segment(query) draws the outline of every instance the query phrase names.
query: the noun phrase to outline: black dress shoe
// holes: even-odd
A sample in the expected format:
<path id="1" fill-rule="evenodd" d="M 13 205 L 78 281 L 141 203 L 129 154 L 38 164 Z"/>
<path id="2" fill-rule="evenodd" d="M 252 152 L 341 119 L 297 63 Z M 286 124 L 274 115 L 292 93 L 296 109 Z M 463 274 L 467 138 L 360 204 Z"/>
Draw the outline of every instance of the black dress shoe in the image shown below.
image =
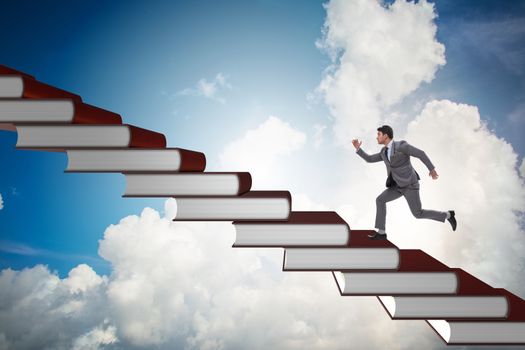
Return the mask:
<path id="1" fill-rule="evenodd" d="M 375 234 L 370 234 L 368 235 L 369 239 L 374 240 L 386 240 L 387 238 L 387 234 L 381 234 L 376 231 Z"/>
<path id="2" fill-rule="evenodd" d="M 450 223 L 452 227 L 453 231 L 455 231 L 457 226 L 457 222 L 455 218 L 455 212 L 452 210 L 449 211 L 450 215 L 450 218 L 447 219 Z"/>

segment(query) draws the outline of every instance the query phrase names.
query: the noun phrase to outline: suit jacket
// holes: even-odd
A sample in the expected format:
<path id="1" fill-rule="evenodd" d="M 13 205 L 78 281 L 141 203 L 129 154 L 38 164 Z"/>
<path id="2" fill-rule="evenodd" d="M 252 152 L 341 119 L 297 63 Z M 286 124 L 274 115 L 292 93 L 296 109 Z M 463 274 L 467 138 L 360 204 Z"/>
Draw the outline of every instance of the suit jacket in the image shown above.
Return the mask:
<path id="1" fill-rule="evenodd" d="M 368 162 L 377 162 L 384 161 L 387 171 L 387 175 L 392 177 L 399 187 L 405 187 L 417 183 L 419 179 L 419 176 L 412 166 L 410 159 L 410 156 L 420 159 L 430 171 L 434 169 L 434 166 L 424 151 L 412 146 L 405 141 L 401 140 L 392 142 L 392 149 L 390 162 L 388 159 L 386 152 L 386 147 L 383 147 L 380 152 L 372 155 L 369 155 L 360 148 L 356 151 L 358 155 Z"/>

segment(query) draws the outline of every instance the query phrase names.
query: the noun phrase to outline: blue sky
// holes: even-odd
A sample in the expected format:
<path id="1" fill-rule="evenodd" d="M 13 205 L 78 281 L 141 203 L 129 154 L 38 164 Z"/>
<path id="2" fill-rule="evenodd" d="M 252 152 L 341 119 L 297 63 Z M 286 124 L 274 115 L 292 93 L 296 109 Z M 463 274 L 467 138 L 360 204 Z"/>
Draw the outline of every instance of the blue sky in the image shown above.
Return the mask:
<path id="1" fill-rule="evenodd" d="M 324 104 L 308 104 L 306 95 L 315 90 L 330 59 L 314 45 L 320 36 L 325 13 L 321 2 L 267 1 L 209 1 L 141 3 L 117 1 L 103 4 L 84 2 L 19 2 L 6 4 L 2 15 L 2 63 L 31 74 L 43 81 L 79 94 L 88 103 L 120 113 L 126 122 L 162 132 L 167 136 L 169 145 L 205 151 L 210 169 L 217 165 L 217 149 L 242 132 L 259 124 L 271 113 L 303 125 L 326 122 L 329 114 Z M 161 200 L 118 199 L 124 185 L 122 175 L 61 174 L 66 162 L 65 156 L 14 150 L 16 135 L 2 131 L 0 140 L 3 163 L 11 165 L 1 173 L 0 189 L 6 205 L 1 214 L 2 240 L 65 256 L 57 260 L 52 256 L 2 254 L 1 266 L 18 268 L 44 262 L 63 274 L 87 255 L 96 257 L 97 240 L 105 227 L 127 213 L 135 213 L 146 205 L 159 208 Z M 525 144 L 520 133 L 524 130 L 523 93 L 525 87 L 524 46 L 525 34 L 522 30 L 502 25 L 490 27 L 490 23 L 521 18 L 525 12 L 524 2 L 482 1 L 473 6 L 471 1 L 437 1 L 438 39 L 445 44 L 447 64 L 438 73 L 432 84 L 423 84 L 418 93 L 457 100 L 479 106 L 482 117 L 499 136 L 509 140 L 522 159 L 525 154 Z M 219 73 L 225 74 L 232 88 L 217 92 L 227 103 L 195 96 L 177 96 L 177 92 L 193 86 L 202 78 L 211 81 Z M 485 28 L 478 37 L 465 38 L 466 32 L 479 27 Z M 516 122 L 508 121 L 509 117 L 521 104 L 522 108 Z M 48 220 L 53 212 L 63 213 L 65 220 Z M 513 56 L 514 66 L 506 65 L 507 56 Z M 74 223 L 81 223 L 72 233 L 68 228 Z M 31 212 L 31 220 L 21 219 Z M 97 268 L 106 271 L 101 261 Z"/>
<path id="2" fill-rule="evenodd" d="M 11 2 L 3 5 L 0 15 L 1 63 L 35 76 L 39 80 L 81 95 L 86 102 L 121 114 L 125 122 L 164 133 L 170 146 L 203 151 L 207 157 L 207 171 L 222 170 L 231 163 L 241 171 L 244 164 L 228 161 L 227 146 L 244 137 L 249 130 L 257 130 L 272 115 L 305 135 L 307 141 L 287 146 L 301 151 L 293 154 L 294 162 L 279 160 L 272 174 L 254 171 L 254 188 L 291 189 L 293 194 L 304 194 L 324 208 L 347 208 L 343 200 L 331 200 L 344 192 L 345 182 L 355 182 L 347 172 L 349 165 L 341 159 L 358 162 L 347 148 L 338 146 L 332 128 L 337 118 L 318 88 L 333 62 L 327 52 L 319 48 L 327 13 L 322 1 L 260 1 L 113 1 L 105 3 L 78 1 Z M 15 150 L 16 134 L 0 130 L 0 193 L 4 202 L 0 214 L 0 269 L 20 270 L 43 264 L 63 278 L 78 264 L 86 263 L 99 275 L 111 275 L 112 264 L 98 255 L 99 244 L 107 227 L 130 215 L 140 215 L 144 207 L 150 207 L 163 214 L 165 199 L 123 199 L 124 177 L 118 174 L 63 174 L 67 161 L 64 154 Z M 477 107 L 491 134 L 511 144 L 516 157 L 515 173 L 525 155 L 525 95 L 525 31 L 522 24 L 525 17 L 525 1 L 439 1 L 435 3 L 436 40 L 445 46 L 446 65 L 439 65 L 431 82 L 421 82 L 415 91 L 402 94 L 401 101 L 387 108 L 386 112 L 401 116 L 403 135 L 420 135 L 407 126 L 430 100 L 448 100 Z M 320 134 L 324 146 L 317 147 L 314 142 Z M 456 128 L 459 124 L 452 121 L 444 127 Z M 363 219 L 357 225 L 374 224 Z M 430 136 L 438 131 L 424 129 Z M 458 264 L 458 256 L 448 258 Z"/>

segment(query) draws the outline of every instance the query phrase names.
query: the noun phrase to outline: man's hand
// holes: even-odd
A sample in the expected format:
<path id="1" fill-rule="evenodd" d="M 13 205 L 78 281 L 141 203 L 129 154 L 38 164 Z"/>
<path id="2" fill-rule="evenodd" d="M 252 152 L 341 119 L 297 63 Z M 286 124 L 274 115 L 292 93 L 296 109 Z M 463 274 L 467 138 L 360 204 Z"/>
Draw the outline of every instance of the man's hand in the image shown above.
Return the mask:
<path id="1" fill-rule="evenodd" d="M 353 139 L 352 142 L 353 146 L 357 149 L 359 149 L 361 147 L 362 141 L 360 143 L 358 139 Z"/>
<path id="2" fill-rule="evenodd" d="M 434 168 L 431 172 L 430 170 L 429 176 L 431 176 L 434 180 L 438 179 L 439 175 L 437 173 L 435 169 Z"/>

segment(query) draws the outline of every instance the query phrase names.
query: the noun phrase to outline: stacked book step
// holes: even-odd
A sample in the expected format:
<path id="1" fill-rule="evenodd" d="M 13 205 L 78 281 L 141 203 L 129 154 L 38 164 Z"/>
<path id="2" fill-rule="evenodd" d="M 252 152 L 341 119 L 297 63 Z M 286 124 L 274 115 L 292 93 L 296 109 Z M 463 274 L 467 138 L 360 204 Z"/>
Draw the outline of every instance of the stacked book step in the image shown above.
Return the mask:
<path id="1" fill-rule="evenodd" d="M 331 271 L 341 296 L 376 296 L 392 319 L 424 319 L 447 344 L 525 344 L 525 301 L 505 290 L 493 288 L 463 270 L 447 266 L 420 250 L 401 250 L 389 241 L 368 239 L 369 230 L 351 230 L 348 224 L 335 212 L 295 212 L 291 210 L 291 194 L 287 191 L 251 191 L 252 181 L 249 172 L 205 172 L 206 160 L 204 153 L 178 148 L 168 148 L 163 134 L 122 123 L 121 115 L 84 103 L 80 96 L 37 81 L 34 77 L 0 64 L 0 129 L 18 132 L 17 148 L 66 152 L 68 159 L 66 172 L 124 173 L 126 181 L 125 197 L 174 197 L 177 203 L 176 221 L 232 221 L 237 236 L 233 247 L 264 247 L 283 248 L 283 271 Z"/>

